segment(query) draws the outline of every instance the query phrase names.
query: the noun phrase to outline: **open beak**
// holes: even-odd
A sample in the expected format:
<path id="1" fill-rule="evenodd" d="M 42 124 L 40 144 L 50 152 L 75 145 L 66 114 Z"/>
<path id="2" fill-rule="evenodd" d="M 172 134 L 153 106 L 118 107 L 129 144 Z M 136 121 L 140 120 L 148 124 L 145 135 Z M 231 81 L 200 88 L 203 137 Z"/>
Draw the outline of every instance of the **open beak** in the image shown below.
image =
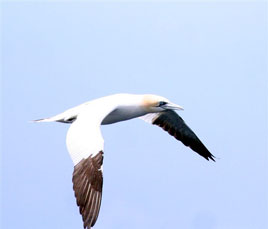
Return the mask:
<path id="1" fill-rule="evenodd" d="M 165 109 L 178 110 L 184 110 L 183 107 L 180 106 L 176 104 L 172 103 L 169 103 L 163 106 Z"/>

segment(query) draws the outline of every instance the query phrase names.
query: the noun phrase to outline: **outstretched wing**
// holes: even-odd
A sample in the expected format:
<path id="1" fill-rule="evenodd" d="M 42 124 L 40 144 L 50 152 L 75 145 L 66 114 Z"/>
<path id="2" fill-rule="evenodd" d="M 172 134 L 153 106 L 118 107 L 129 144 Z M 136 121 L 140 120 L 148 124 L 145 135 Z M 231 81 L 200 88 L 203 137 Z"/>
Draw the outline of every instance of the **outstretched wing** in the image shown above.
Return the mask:
<path id="1" fill-rule="evenodd" d="M 79 163 L 75 165 L 72 179 L 73 183 L 73 187 L 75 194 L 76 200 L 79 207 L 80 213 L 82 216 L 84 224 L 84 228 L 90 229 L 95 223 L 97 219 L 99 213 L 101 202 L 102 197 L 103 175 L 101 170 L 103 162 L 103 152 L 101 151 L 94 156 L 90 155 L 87 159 L 82 159 Z"/>
<path id="2" fill-rule="evenodd" d="M 97 115 L 93 112 L 90 111 L 98 108 L 95 107 L 90 107 L 78 115 L 76 119 L 71 125 L 68 131 L 66 139 L 67 148 L 74 163 L 73 182 L 73 188 L 75 193 L 76 201 L 83 219 L 84 228 L 89 229 L 96 223 L 100 208 L 102 196 L 103 176 L 102 172 L 103 156 L 103 148 L 104 143 L 100 128 L 100 124 L 103 118 L 107 115 L 109 106 L 104 108 L 107 110 L 97 110 L 101 113 Z"/>
<path id="3" fill-rule="evenodd" d="M 214 161 L 214 157 L 199 139 L 193 131 L 189 128 L 181 117 L 175 112 L 171 110 L 166 110 L 162 112 L 149 114 L 142 117 L 141 118 L 146 121 L 152 123 L 153 125 L 157 125 L 166 131 L 171 135 L 175 137 L 176 139 L 181 141 L 185 146 L 189 146 L 192 150 L 196 152 L 203 157 L 208 160 L 210 159 Z"/>

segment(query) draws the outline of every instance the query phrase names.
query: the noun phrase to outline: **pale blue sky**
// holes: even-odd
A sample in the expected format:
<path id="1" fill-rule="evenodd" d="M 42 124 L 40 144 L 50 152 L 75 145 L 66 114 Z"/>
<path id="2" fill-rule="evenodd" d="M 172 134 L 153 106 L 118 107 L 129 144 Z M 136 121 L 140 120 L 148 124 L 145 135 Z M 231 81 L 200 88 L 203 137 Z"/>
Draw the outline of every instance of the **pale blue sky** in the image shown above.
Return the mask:
<path id="1" fill-rule="evenodd" d="M 109 3 L 63 2 L 53 3 L 15 2 L 2 4 L 2 93 L 3 97 L 2 126 L 2 229 L 25 228 L 63 228 L 67 229 L 82 228 L 82 221 L 76 205 L 71 182 L 73 167 L 65 146 L 65 137 L 68 126 L 60 123 L 34 124 L 27 121 L 52 115 L 91 99 L 119 92 L 159 94 L 184 107 L 186 111 L 178 112 L 218 159 L 216 163 L 208 162 L 158 128 L 138 119 L 102 127 L 105 140 L 104 181 L 103 200 L 99 217 L 94 229 L 112 228 L 121 229 L 151 228 L 158 229 L 172 228 L 195 229 L 245 229 L 268 228 L 267 164 L 267 3 L 232 2 L 224 3 Z"/>

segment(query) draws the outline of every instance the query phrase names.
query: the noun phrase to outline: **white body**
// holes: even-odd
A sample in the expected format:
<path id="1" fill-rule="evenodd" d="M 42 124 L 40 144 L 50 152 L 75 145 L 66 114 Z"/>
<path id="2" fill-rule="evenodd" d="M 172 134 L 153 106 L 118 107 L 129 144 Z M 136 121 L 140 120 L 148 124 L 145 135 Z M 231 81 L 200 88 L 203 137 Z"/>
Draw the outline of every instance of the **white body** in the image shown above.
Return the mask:
<path id="1" fill-rule="evenodd" d="M 50 118 L 38 120 L 36 122 L 50 122 L 55 121 L 72 123 L 68 131 L 66 139 L 67 148 L 75 166 L 82 158 L 87 158 L 88 156 L 97 154 L 99 151 L 103 151 L 104 143 L 100 128 L 100 125 L 110 124 L 142 116 L 151 113 L 163 111 L 163 109 L 159 107 L 151 107 L 152 97 L 156 97 L 156 96 L 149 95 L 117 94 L 108 96 L 87 102 L 66 111 Z M 157 96 L 158 101 L 159 100 L 167 101 L 164 97 Z"/>
<path id="2" fill-rule="evenodd" d="M 102 124 L 110 124 L 121 121 L 141 116 L 147 113 L 144 109 L 136 105 L 137 103 L 141 101 L 141 97 L 137 96 L 133 97 L 132 95 L 129 96 L 125 94 L 119 94 L 117 95 L 109 96 L 98 99 L 79 106 L 78 108 L 71 111 L 77 112 L 76 116 L 77 116 L 76 120 L 70 127 L 68 131 L 66 140 L 67 148 L 75 166 L 82 158 L 86 158 L 92 154 L 93 156 L 100 151 L 104 151 L 104 141 L 101 133 L 100 126 Z"/>

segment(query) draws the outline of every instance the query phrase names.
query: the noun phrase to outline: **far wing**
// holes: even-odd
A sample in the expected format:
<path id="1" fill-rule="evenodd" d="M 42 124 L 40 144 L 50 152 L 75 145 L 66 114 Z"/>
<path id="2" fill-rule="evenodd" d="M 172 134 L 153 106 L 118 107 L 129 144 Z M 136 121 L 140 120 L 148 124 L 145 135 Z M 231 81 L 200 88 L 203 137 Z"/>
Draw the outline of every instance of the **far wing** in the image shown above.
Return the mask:
<path id="1" fill-rule="evenodd" d="M 142 117 L 141 118 L 146 121 L 152 123 L 153 125 L 157 125 L 166 131 L 171 135 L 175 137 L 176 139 L 181 141 L 184 145 L 188 146 L 194 151 L 208 160 L 210 159 L 214 161 L 214 157 L 199 139 L 193 131 L 189 128 L 181 117 L 175 112 L 171 110 L 166 110 L 162 112 L 149 114 Z"/>

